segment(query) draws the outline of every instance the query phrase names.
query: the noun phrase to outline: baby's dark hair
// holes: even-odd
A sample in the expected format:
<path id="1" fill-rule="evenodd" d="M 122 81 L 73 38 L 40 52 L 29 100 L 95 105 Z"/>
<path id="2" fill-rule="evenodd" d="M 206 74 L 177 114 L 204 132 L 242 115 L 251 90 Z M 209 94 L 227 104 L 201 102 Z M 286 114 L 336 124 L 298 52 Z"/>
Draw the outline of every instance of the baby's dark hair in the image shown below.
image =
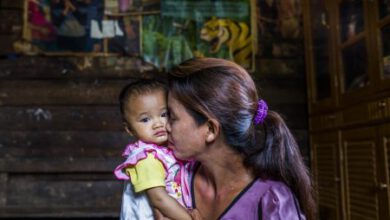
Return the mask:
<path id="1" fill-rule="evenodd" d="M 120 110 L 123 120 L 126 121 L 124 115 L 125 117 L 125 107 L 128 101 L 131 96 L 137 96 L 147 94 L 158 90 L 167 91 L 167 86 L 162 82 L 158 80 L 154 79 L 138 79 L 140 80 L 133 81 L 126 85 L 121 91 L 119 95 L 119 100 Z"/>

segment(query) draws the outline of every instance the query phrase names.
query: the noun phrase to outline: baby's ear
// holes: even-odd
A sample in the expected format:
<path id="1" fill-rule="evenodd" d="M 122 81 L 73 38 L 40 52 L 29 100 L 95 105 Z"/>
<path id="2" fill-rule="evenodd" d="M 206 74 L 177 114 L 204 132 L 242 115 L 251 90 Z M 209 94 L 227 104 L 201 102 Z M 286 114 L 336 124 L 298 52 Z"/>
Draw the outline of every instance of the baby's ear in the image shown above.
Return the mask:
<path id="1" fill-rule="evenodd" d="M 127 124 L 128 123 L 123 122 L 123 126 L 124 126 L 126 132 L 131 136 L 133 136 L 133 134 L 131 130 Z"/>

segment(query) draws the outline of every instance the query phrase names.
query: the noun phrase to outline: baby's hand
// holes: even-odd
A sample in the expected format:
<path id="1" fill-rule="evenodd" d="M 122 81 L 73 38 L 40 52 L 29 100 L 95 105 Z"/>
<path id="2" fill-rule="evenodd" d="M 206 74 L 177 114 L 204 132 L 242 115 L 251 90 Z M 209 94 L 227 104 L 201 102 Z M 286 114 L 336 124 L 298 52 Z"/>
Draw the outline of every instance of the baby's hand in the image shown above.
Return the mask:
<path id="1" fill-rule="evenodd" d="M 203 218 L 200 214 L 198 210 L 194 209 L 190 210 L 187 210 L 193 220 L 203 220 Z M 154 216 L 156 220 L 171 220 L 168 218 L 163 216 L 161 212 L 159 210 L 155 209 L 154 210 Z"/>
<path id="2" fill-rule="evenodd" d="M 157 220 L 171 220 L 168 218 L 163 216 L 161 212 L 157 209 L 153 209 L 154 213 L 154 219 Z"/>
<path id="3" fill-rule="evenodd" d="M 193 210 L 188 210 L 189 213 L 193 220 L 202 220 L 203 218 L 197 209 L 191 209 Z"/>

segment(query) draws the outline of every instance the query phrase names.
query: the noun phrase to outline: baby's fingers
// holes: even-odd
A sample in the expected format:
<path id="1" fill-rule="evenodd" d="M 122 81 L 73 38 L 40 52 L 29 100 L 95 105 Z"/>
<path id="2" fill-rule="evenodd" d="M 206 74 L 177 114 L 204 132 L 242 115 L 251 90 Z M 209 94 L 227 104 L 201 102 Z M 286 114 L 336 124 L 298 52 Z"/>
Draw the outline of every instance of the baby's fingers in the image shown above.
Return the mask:
<path id="1" fill-rule="evenodd" d="M 188 210 L 189 213 L 193 220 L 202 220 L 203 218 L 197 209 L 191 209 L 193 210 Z"/>

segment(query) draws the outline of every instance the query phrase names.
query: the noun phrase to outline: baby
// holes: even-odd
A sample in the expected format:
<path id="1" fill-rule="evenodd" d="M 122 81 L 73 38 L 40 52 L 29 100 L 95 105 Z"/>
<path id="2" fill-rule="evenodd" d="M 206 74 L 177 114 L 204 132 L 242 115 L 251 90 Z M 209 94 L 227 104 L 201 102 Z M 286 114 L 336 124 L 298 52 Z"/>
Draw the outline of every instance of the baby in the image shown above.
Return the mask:
<path id="1" fill-rule="evenodd" d="M 125 149 L 123 154 L 127 159 L 115 169 L 114 173 L 118 179 L 126 180 L 122 201 L 121 219 L 154 219 L 154 215 L 162 215 L 171 219 L 181 219 L 179 220 L 191 219 L 191 217 L 185 208 L 190 208 L 190 203 L 188 183 L 184 175 L 185 172 L 183 164 L 175 158 L 171 150 L 166 147 L 168 136 L 165 126 L 168 120 L 167 103 L 167 92 L 166 87 L 162 83 L 155 80 L 143 79 L 131 83 L 124 88 L 119 96 L 120 108 L 123 117 L 125 129 L 129 134 L 137 139 L 134 143 L 129 144 Z"/>

